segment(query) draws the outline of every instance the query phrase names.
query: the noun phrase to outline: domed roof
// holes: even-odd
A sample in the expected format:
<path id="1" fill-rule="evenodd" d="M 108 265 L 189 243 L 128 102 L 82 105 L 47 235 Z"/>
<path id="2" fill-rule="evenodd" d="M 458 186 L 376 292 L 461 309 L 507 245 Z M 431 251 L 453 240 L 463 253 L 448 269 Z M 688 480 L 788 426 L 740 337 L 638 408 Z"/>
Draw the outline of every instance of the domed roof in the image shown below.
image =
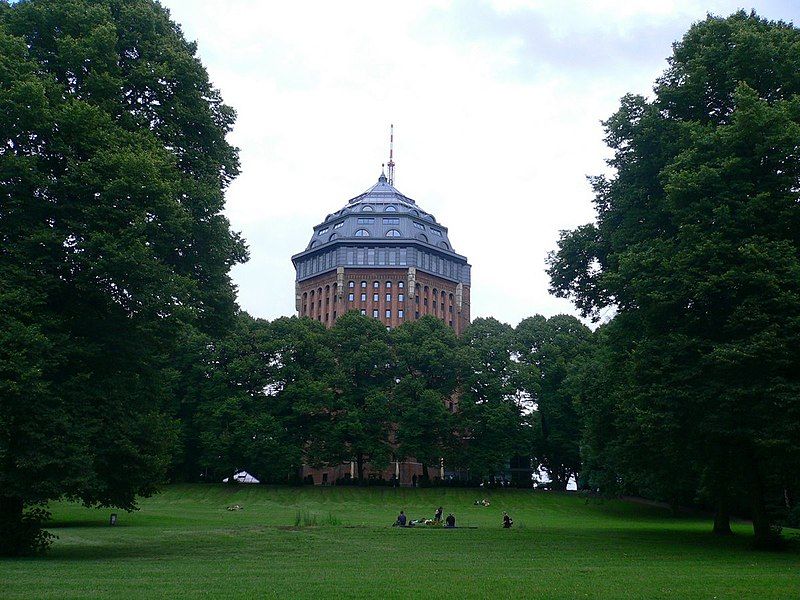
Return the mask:
<path id="1" fill-rule="evenodd" d="M 441 251 L 454 253 L 448 235 L 447 228 L 437 223 L 434 216 L 418 207 L 415 201 L 398 191 L 382 172 L 376 184 L 361 194 L 349 200 L 346 206 L 339 210 L 326 216 L 325 220 L 314 228 L 314 233 L 306 248 L 308 250 L 339 240 L 347 239 L 365 241 L 363 238 L 382 239 L 393 242 L 411 241 L 435 247 Z"/>

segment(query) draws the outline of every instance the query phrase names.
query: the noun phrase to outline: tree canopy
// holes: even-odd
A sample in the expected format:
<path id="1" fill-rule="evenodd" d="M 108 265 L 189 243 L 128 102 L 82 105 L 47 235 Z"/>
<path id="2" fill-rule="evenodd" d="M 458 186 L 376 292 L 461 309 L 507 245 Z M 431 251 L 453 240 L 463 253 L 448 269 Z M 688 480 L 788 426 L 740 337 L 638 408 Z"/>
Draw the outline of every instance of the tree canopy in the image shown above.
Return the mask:
<path id="1" fill-rule="evenodd" d="M 230 266 L 247 258 L 245 246 L 222 214 L 225 188 L 238 172 L 237 151 L 225 141 L 235 113 L 223 104 L 190 45 L 160 5 L 149 0 L 28 0 L 11 5 L 0 2 L 0 182 L 0 320 L 0 544 L 4 553 L 15 553 L 37 544 L 20 526 L 25 508 L 63 497 L 79 499 L 88 504 L 134 509 L 136 495 L 149 495 L 165 474 L 176 429 L 169 412 L 171 378 L 165 366 L 184 327 L 219 332 L 233 322 L 235 294 L 228 275 Z"/>
<path id="2" fill-rule="evenodd" d="M 797 340 L 800 329 L 800 233 L 798 137 L 800 122 L 800 31 L 791 25 L 740 12 L 726 18 L 711 17 L 694 25 L 675 47 L 666 72 L 656 83 L 653 100 L 626 95 L 619 109 L 605 124 L 614 175 L 593 179 L 597 222 L 564 234 L 549 262 L 553 293 L 574 299 L 587 316 L 612 307 L 618 312 L 606 341 L 614 346 L 616 382 L 623 392 L 610 407 L 612 416 L 627 415 L 633 421 L 594 451 L 609 452 L 600 462 L 629 475 L 663 473 L 657 479 L 665 486 L 664 460 L 673 473 L 696 473 L 700 492 L 712 495 L 719 512 L 725 513 L 732 495 L 749 498 L 757 539 L 767 544 L 771 534 L 770 498 L 782 493 L 787 472 L 797 471 L 800 447 Z M 643 452 L 632 471 L 613 456 L 618 446 L 653 448 L 653 453 Z"/>

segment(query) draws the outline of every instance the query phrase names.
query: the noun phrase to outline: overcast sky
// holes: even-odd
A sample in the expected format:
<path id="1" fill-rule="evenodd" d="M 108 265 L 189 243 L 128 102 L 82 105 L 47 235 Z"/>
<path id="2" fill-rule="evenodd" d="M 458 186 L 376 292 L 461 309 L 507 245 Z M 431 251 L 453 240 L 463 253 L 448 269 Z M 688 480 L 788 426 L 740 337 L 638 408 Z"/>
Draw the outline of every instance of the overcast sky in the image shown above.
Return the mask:
<path id="1" fill-rule="evenodd" d="M 388 124 L 395 123 L 396 187 L 447 226 L 454 248 L 472 263 L 472 317 L 492 316 L 512 324 L 532 314 L 576 313 L 569 302 L 549 296 L 544 257 L 555 246 L 559 231 L 589 222 L 594 217 L 586 176 L 605 172 L 602 120 L 612 115 L 625 92 L 649 94 L 655 78 L 664 70 L 673 42 L 708 12 L 725 16 L 743 6 L 769 18 L 800 22 L 800 1 L 778 0 L 759 2 L 668 0 L 525 0 L 409 2 L 280 2 L 249 0 L 162 0 L 189 39 L 198 41 L 200 57 L 227 103 L 239 112 L 231 141 L 241 149 L 242 173 L 228 191 L 227 212 L 234 229 L 242 232 L 250 247 L 251 260 L 232 271 L 242 307 L 255 316 L 269 319 L 294 314 L 294 270 L 289 256 L 306 248 L 314 225 L 375 182 L 388 155 Z"/>

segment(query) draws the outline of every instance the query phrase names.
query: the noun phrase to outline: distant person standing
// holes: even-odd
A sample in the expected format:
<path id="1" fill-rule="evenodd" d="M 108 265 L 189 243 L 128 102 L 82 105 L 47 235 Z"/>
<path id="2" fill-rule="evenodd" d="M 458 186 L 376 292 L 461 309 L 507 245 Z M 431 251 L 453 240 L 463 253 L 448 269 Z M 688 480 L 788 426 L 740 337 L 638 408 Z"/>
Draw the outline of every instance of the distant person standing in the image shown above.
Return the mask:
<path id="1" fill-rule="evenodd" d="M 452 513 L 450 513 L 446 519 L 446 525 L 444 525 L 448 528 L 454 528 L 456 523 L 456 519 Z"/>
<path id="2" fill-rule="evenodd" d="M 502 527 L 505 528 L 511 528 L 513 521 L 510 517 L 507 512 L 503 511 L 503 518 Z"/>
<path id="3" fill-rule="evenodd" d="M 414 474 L 412 476 L 412 487 L 416 488 L 417 484 L 417 476 L 418 475 Z"/>
<path id="4" fill-rule="evenodd" d="M 434 517 L 434 522 L 438 523 L 442 521 L 443 512 L 443 508 L 440 506 L 436 511 Z"/>

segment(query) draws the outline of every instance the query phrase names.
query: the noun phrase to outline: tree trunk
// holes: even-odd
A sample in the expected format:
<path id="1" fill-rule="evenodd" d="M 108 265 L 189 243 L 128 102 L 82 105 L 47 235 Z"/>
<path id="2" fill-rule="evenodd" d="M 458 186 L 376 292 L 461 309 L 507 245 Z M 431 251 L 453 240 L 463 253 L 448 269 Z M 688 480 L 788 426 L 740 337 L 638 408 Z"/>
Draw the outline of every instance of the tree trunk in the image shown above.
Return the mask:
<path id="1" fill-rule="evenodd" d="M 751 497 L 753 529 L 754 533 L 754 544 L 757 548 L 770 549 L 777 547 L 781 543 L 779 539 L 772 530 L 770 521 L 766 506 L 764 495 L 764 487 L 761 473 L 756 462 L 753 460 Z"/>
<path id="2" fill-rule="evenodd" d="M 359 483 L 363 483 L 364 459 L 364 453 L 358 453 L 356 457 L 357 469 L 357 474 Z"/>
<path id="3" fill-rule="evenodd" d="M 22 521 L 24 505 L 23 498 L 14 496 L 0 496 L 0 555 L 10 556 L 17 555 L 25 551 L 25 538 Z"/>
<path id="4" fill-rule="evenodd" d="M 728 497 L 724 494 L 717 498 L 714 518 L 713 533 L 716 535 L 731 535 L 732 531 L 730 525 L 730 515 Z"/>
<path id="5" fill-rule="evenodd" d="M 569 475 L 555 471 L 551 471 L 549 474 L 551 480 L 550 485 L 551 490 L 556 491 L 566 491 L 569 478 Z"/>

